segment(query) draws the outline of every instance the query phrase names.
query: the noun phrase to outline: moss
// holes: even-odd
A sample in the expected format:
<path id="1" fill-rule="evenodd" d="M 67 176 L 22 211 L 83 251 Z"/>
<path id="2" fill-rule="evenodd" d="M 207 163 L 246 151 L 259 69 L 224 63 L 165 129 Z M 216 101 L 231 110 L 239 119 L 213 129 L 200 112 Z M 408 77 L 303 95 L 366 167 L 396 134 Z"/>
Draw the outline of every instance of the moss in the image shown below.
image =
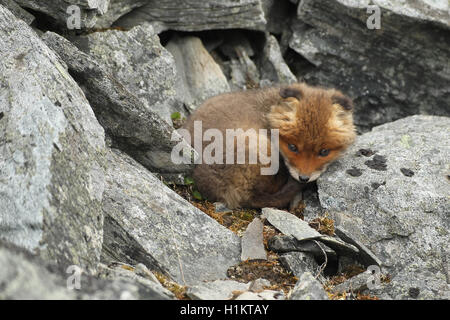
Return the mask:
<path id="1" fill-rule="evenodd" d="M 153 271 L 153 272 L 155 276 L 164 288 L 165 288 L 174 294 L 177 299 L 182 300 L 190 300 L 190 298 L 186 295 L 187 287 L 185 286 L 180 285 L 171 280 L 161 273 L 156 271 Z"/>
<path id="2" fill-rule="evenodd" d="M 286 295 L 295 285 L 298 280 L 298 278 L 294 276 L 284 268 L 282 266 L 278 260 L 274 259 L 270 261 L 266 260 L 248 260 L 244 261 L 239 264 L 228 269 L 227 274 L 229 277 L 237 281 L 245 283 L 261 278 L 267 279 L 272 284 L 263 288 L 265 289 L 281 291 L 284 291 Z"/>
<path id="3" fill-rule="evenodd" d="M 313 228 L 316 229 L 319 233 L 331 236 L 333 236 L 335 232 L 334 224 L 334 220 L 328 217 L 328 213 L 324 213 L 326 214 L 322 217 L 319 217 L 310 221 L 309 225 Z"/>

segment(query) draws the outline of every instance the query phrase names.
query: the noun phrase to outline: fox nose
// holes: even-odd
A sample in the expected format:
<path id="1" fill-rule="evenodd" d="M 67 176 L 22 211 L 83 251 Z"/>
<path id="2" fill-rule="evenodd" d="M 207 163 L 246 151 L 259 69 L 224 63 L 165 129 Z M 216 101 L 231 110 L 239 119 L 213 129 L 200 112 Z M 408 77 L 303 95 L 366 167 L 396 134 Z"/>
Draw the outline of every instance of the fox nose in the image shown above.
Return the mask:
<path id="1" fill-rule="evenodd" d="M 305 176 L 301 175 L 299 177 L 299 181 L 305 183 L 309 181 L 310 177 L 309 176 Z"/>

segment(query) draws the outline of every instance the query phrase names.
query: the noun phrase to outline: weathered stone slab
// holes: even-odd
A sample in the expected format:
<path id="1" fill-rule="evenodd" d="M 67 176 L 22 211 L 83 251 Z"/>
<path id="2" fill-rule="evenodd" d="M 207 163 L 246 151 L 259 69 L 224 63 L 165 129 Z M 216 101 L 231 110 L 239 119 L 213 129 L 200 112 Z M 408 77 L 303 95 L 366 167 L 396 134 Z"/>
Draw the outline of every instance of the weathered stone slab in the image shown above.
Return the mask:
<path id="1" fill-rule="evenodd" d="M 0 6 L 0 215 L 0 237 L 31 251 L 38 251 L 49 260 L 55 261 L 63 271 L 70 265 L 77 265 L 90 272 L 94 272 L 99 261 L 102 241 L 103 216 L 101 210 L 101 204 L 104 185 L 103 167 L 105 150 L 104 133 L 83 93 L 69 74 L 64 63 L 48 48 L 28 25 L 14 16 L 4 7 Z"/>
<path id="2" fill-rule="evenodd" d="M 135 10 L 117 21 L 115 25 L 126 27 L 131 27 L 144 22 L 150 22 L 154 24 L 159 31 L 169 30 L 190 31 L 196 31 L 220 29 L 242 29 L 263 30 L 266 23 L 262 9 L 260 0 L 206 0 L 202 1 L 192 0 L 148 0 L 146 5 Z"/>
<path id="3" fill-rule="evenodd" d="M 262 217 L 266 218 L 272 225 L 286 235 L 290 235 L 294 237 L 299 241 L 315 239 L 320 238 L 321 234 L 314 229 L 309 226 L 306 222 L 298 218 L 292 214 L 288 212 L 271 208 L 262 208 Z"/>
<path id="4" fill-rule="evenodd" d="M 143 263 L 150 269 L 168 273 L 177 283 L 182 284 L 193 285 L 205 280 L 213 280 L 226 278 L 226 272 L 229 267 L 239 262 L 241 250 L 239 237 L 193 206 L 170 189 L 134 160 L 116 150 L 109 152 L 107 157 L 108 169 L 106 175 L 107 182 L 103 204 L 103 210 L 105 214 L 104 261 L 120 261 L 132 264 Z"/>
<path id="5" fill-rule="evenodd" d="M 369 254 L 359 246 L 368 262 L 380 263 L 383 274 L 389 274 L 391 281 L 384 291 L 393 299 L 410 299 L 409 289 L 414 288 L 416 299 L 444 299 L 449 296 L 448 245 L 450 225 L 450 187 L 448 176 L 450 153 L 450 118 L 431 116 L 412 116 L 377 127 L 370 132 L 359 137 L 355 145 L 351 147 L 343 158 L 331 165 L 318 181 L 320 202 L 336 221 L 336 232 L 343 240 L 350 242 L 352 238 L 355 245 L 361 244 L 374 254 Z M 359 169 L 361 174 L 357 176 L 350 174 L 353 167 Z"/>
<path id="6" fill-rule="evenodd" d="M 254 218 L 252 222 L 248 226 L 242 237 L 241 242 L 242 251 L 241 254 L 241 261 L 250 260 L 260 259 L 267 260 L 267 254 L 264 247 L 263 238 L 263 225 L 260 219 Z"/>
<path id="7" fill-rule="evenodd" d="M 47 32 L 43 36 L 44 41 L 66 62 L 70 73 L 82 88 L 92 107 L 100 123 L 104 127 L 106 132 L 113 139 L 113 145 L 128 153 L 149 169 L 158 172 L 184 172 L 190 170 L 193 165 L 182 163 L 177 164 L 172 161 L 171 152 L 180 140 L 187 154 L 192 154 L 193 150 L 181 137 L 172 126 L 147 107 L 144 103 L 128 90 L 92 57 L 80 51 L 72 44 L 61 36 L 51 32 Z"/>

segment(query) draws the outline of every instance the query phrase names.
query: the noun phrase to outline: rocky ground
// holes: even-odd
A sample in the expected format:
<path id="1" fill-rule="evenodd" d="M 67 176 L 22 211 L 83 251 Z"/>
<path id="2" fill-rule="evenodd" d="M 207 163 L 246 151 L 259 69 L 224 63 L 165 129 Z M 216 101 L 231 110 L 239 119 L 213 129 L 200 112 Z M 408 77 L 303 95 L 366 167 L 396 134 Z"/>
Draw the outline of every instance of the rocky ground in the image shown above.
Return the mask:
<path id="1" fill-rule="evenodd" d="M 252 0 L 223 1 L 83 0 L 0 0 L 0 299 L 254 299 L 258 300 L 363 299 L 450 299 L 450 106 L 450 19 L 448 1 Z M 192 165 L 174 164 L 170 157 L 172 149 L 182 139 L 175 129 L 207 98 L 223 92 L 299 82 L 339 88 L 355 99 L 355 120 L 360 136 L 344 157 L 329 167 L 317 183 L 306 188 L 289 211 L 266 208 L 259 210 L 232 210 L 202 198 L 189 175 Z M 381 30 L 367 28 L 367 5 L 377 5 L 381 12 Z M 195 152 L 183 141 L 191 155 Z"/>

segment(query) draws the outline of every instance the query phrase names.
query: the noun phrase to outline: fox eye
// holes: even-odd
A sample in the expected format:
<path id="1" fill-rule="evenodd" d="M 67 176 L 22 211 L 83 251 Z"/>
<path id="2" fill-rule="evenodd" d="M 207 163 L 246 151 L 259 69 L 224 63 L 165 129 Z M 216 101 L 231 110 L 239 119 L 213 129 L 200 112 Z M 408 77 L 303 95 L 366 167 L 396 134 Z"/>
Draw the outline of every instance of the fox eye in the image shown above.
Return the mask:
<path id="1" fill-rule="evenodd" d="M 288 147 L 290 151 L 297 153 L 298 151 L 297 147 L 293 144 L 289 144 Z"/>
<path id="2" fill-rule="evenodd" d="M 328 149 L 322 149 L 320 150 L 318 155 L 321 157 L 325 157 L 329 154 L 330 150 Z"/>

